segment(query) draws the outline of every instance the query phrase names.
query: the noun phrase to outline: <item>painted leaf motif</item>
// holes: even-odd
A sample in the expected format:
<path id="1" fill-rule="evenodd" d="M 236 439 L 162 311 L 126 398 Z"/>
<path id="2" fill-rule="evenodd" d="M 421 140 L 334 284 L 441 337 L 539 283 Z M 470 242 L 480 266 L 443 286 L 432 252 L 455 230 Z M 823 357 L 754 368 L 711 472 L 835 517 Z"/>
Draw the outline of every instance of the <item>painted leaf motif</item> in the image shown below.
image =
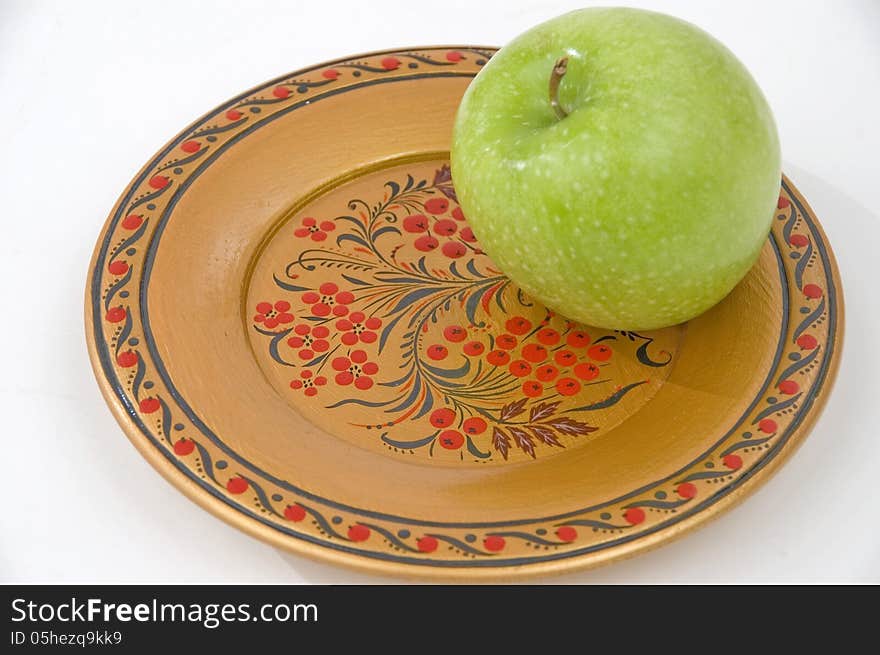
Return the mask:
<path id="1" fill-rule="evenodd" d="M 548 418 L 553 415 L 559 405 L 560 405 L 561 401 L 557 401 L 552 403 L 546 403 L 542 402 L 535 405 L 531 408 L 529 418 L 530 422 L 539 421 Z"/>
<path id="2" fill-rule="evenodd" d="M 558 441 L 553 430 L 543 425 L 530 425 L 529 427 L 539 441 L 547 445 L 553 446 L 564 447 L 562 443 Z"/>
<path id="3" fill-rule="evenodd" d="M 551 427 L 562 434 L 573 435 L 578 436 L 590 433 L 596 431 L 598 428 L 590 426 L 584 422 L 578 421 L 569 417 L 559 417 L 543 423 L 543 424 Z"/>
<path id="4" fill-rule="evenodd" d="M 496 426 L 493 429 L 492 439 L 493 447 L 502 455 L 505 460 L 507 459 L 510 446 L 510 437 Z"/>
<path id="5" fill-rule="evenodd" d="M 519 427 L 510 427 L 508 432 L 513 436 L 515 444 L 528 455 L 534 459 L 535 457 L 535 444 L 530 435 L 523 429 Z"/>
<path id="6" fill-rule="evenodd" d="M 525 397 L 517 401 L 508 404 L 502 407 L 499 414 L 501 421 L 506 421 L 522 413 L 525 409 L 525 405 L 528 399 Z"/>

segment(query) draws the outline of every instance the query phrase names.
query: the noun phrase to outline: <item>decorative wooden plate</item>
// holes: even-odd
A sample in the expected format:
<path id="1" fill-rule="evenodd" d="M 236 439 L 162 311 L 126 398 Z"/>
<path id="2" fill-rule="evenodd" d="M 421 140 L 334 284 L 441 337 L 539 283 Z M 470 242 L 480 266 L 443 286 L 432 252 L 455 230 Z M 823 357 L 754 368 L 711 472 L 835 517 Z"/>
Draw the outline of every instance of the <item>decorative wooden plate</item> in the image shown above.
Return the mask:
<path id="1" fill-rule="evenodd" d="M 86 298 L 87 341 L 100 387 L 129 439 L 164 476 L 192 499 L 235 526 L 280 548 L 380 572 L 471 580 L 563 571 L 607 562 L 660 544 L 726 509 L 767 478 L 805 437 L 829 391 L 839 357 L 842 327 L 842 301 L 837 270 L 824 234 L 808 206 L 789 181 L 784 180 L 771 236 L 753 271 L 722 304 L 687 325 L 651 332 L 612 332 L 574 324 L 526 297 L 484 254 L 457 204 L 447 158 L 452 119 L 463 90 L 494 51 L 486 48 L 458 47 L 375 53 L 302 70 L 245 93 L 187 127 L 149 162 L 126 189 L 105 225 L 94 254 Z"/>

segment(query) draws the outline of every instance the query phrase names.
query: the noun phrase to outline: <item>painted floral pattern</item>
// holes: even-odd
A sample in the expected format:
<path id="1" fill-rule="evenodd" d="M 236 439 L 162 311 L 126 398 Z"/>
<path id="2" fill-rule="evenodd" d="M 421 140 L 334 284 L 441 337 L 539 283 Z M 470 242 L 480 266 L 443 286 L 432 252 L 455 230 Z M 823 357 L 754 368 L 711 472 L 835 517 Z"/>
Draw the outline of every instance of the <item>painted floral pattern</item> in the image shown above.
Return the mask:
<path id="1" fill-rule="evenodd" d="M 218 109 L 163 149 L 128 187 L 102 233 L 90 278 L 89 327 L 94 337 L 93 360 L 100 375 L 108 380 L 116 403 L 139 430 L 137 437 L 170 461 L 206 496 L 211 496 L 296 543 L 306 540 L 333 550 L 420 567 L 473 567 L 520 566 L 605 551 L 674 525 L 718 501 L 791 446 L 794 431 L 823 392 L 839 346 L 840 299 L 835 280 L 836 271 L 825 240 L 807 205 L 784 180 L 771 240 L 781 259 L 783 286 L 789 301 L 779 358 L 749 412 L 716 445 L 678 473 L 600 506 L 572 510 L 564 516 L 468 525 L 438 523 L 428 516 L 402 517 L 364 511 L 269 478 L 246 461 L 219 448 L 173 396 L 149 347 L 142 323 L 139 290 L 155 231 L 167 217 L 172 193 L 207 164 L 208 156 L 304 98 L 317 98 L 325 90 L 344 92 L 367 80 L 430 74 L 430 70 L 474 76 L 492 52 L 471 48 L 395 52 L 348 60 L 286 76 Z M 246 307 L 253 332 L 281 357 L 282 339 L 300 337 L 304 345 L 283 343 L 292 362 L 285 378 L 285 393 L 301 394 L 314 402 L 325 396 L 337 402 L 334 359 L 340 356 L 360 365 L 350 354 L 335 353 L 320 373 L 298 354 L 304 349 L 319 353 L 301 334 L 276 335 L 302 323 L 304 312 L 336 322 L 348 313 L 361 312 L 366 320 L 376 314 L 359 306 L 361 293 L 312 289 L 299 295 L 276 288 Z M 601 375 L 601 360 L 578 360 L 585 348 L 596 347 L 599 336 L 576 328 L 565 333 L 565 345 L 536 368 L 515 350 L 535 325 L 528 313 L 509 310 L 510 317 L 489 349 L 482 333 L 461 322 L 428 325 L 437 357 L 469 344 L 470 357 L 483 359 L 499 370 L 521 359 L 515 370 L 550 377 L 550 366 L 581 367 L 582 376 Z M 484 439 L 493 432 L 492 421 L 479 413 L 463 418 L 454 407 L 440 402 L 424 416 L 438 429 L 437 450 L 460 454 L 465 438 Z M 430 210 L 412 213 L 413 234 L 430 253 L 450 242 L 447 261 L 467 264 L 467 256 L 452 257 L 477 241 L 452 203 L 448 218 L 462 222 L 453 235 L 428 232 Z M 314 226 L 303 217 L 291 226 L 291 239 L 324 246 L 339 235 L 339 221 L 315 217 Z M 522 396 L 527 405 L 508 407 L 509 420 L 531 427 L 550 420 L 547 406 L 564 400 L 562 393 L 553 400 Z M 620 335 L 608 347 L 611 362 L 627 361 L 619 351 L 628 344 L 650 359 L 650 345 L 635 335 Z M 376 342 L 362 341 L 345 347 L 374 354 L 387 320 L 375 329 L 348 316 L 349 321 L 377 334 Z M 343 334 L 354 330 L 327 324 L 328 338 L 310 330 L 313 340 L 326 340 L 330 349 L 339 342 L 329 339 L 331 326 Z M 368 374 L 375 381 L 365 395 L 383 388 L 385 369 Z M 441 188 L 431 209 L 440 210 L 448 196 Z M 562 335 L 566 326 L 546 325 Z"/>
<path id="2" fill-rule="evenodd" d="M 375 174 L 375 187 L 363 189 L 369 196 L 350 198 L 337 189 L 338 213 L 320 216 L 311 205 L 290 219 L 268 259 L 282 261 L 276 270 L 263 268 L 257 273 L 272 283 L 258 288 L 267 295 L 255 301 L 254 332 L 263 339 L 254 346 L 268 356 L 266 364 L 292 376 L 292 390 L 298 391 L 301 383 L 296 367 L 303 366 L 328 380 L 328 393 L 310 392 L 314 407 L 329 411 L 335 428 L 342 422 L 363 428 L 362 440 L 380 442 L 396 453 L 436 458 L 444 451 L 455 451 L 462 462 L 508 461 L 514 453 L 533 459 L 548 449 L 562 449 L 606 426 L 607 411 L 629 395 L 650 398 L 672 360 L 675 330 L 646 333 L 609 332 L 578 325 L 533 302 L 495 267 L 480 245 L 457 201 L 448 163 L 424 163 Z"/>

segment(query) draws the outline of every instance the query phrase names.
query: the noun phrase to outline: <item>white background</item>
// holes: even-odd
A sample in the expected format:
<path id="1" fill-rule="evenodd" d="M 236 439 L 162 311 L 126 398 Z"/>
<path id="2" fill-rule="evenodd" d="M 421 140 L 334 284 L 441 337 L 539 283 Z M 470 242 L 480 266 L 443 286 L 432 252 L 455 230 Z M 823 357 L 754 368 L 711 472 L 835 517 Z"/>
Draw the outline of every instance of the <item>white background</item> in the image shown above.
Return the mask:
<path id="1" fill-rule="evenodd" d="M 0 463 L 0 582 L 371 582 L 383 580 L 283 554 L 234 530 L 191 503 L 156 474 L 125 438 L 99 395 L 87 358 L 82 317 L 86 271 L 94 242 L 112 205 L 135 172 L 169 138 L 196 117 L 243 90 L 285 72 L 338 56 L 391 47 L 436 44 L 501 44 L 536 23 L 589 2 L 469 0 L 230 2 L 33 2 L 0 0 L 0 308 Z M 817 212 L 837 254 L 845 286 L 847 320 L 844 358 L 833 397 L 808 441 L 775 477 L 739 507 L 686 538 L 626 562 L 553 580 L 572 583 L 745 582 L 880 582 L 880 385 L 878 381 L 878 246 L 880 242 L 880 2 L 683 2 L 646 0 L 638 5 L 670 12 L 698 24 L 727 44 L 755 75 L 776 113 L 787 170 Z"/>

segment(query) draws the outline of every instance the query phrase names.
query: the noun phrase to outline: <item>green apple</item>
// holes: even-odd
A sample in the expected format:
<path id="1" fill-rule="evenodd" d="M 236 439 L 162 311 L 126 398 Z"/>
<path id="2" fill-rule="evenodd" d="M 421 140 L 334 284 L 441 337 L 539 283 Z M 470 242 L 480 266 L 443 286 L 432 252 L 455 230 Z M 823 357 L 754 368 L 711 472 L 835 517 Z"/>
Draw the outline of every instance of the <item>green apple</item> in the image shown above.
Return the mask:
<path id="1" fill-rule="evenodd" d="M 714 38 L 687 22 L 662 14 L 633 9 L 599 8 L 579 10 L 556 18 L 523 33 L 495 55 L 467 88 L 456 117 L 451 154 L 453 178 L 460 202 L 482 246 L 504 272 L 532 296 L 565 316 L 602 328 L 631 330 L 659 328 L 686 321 L 717 303 L 748 273 L 767 237 L 780 187 L 780 149 L 773 116 L 756 82 L 737 58 Z"/>

